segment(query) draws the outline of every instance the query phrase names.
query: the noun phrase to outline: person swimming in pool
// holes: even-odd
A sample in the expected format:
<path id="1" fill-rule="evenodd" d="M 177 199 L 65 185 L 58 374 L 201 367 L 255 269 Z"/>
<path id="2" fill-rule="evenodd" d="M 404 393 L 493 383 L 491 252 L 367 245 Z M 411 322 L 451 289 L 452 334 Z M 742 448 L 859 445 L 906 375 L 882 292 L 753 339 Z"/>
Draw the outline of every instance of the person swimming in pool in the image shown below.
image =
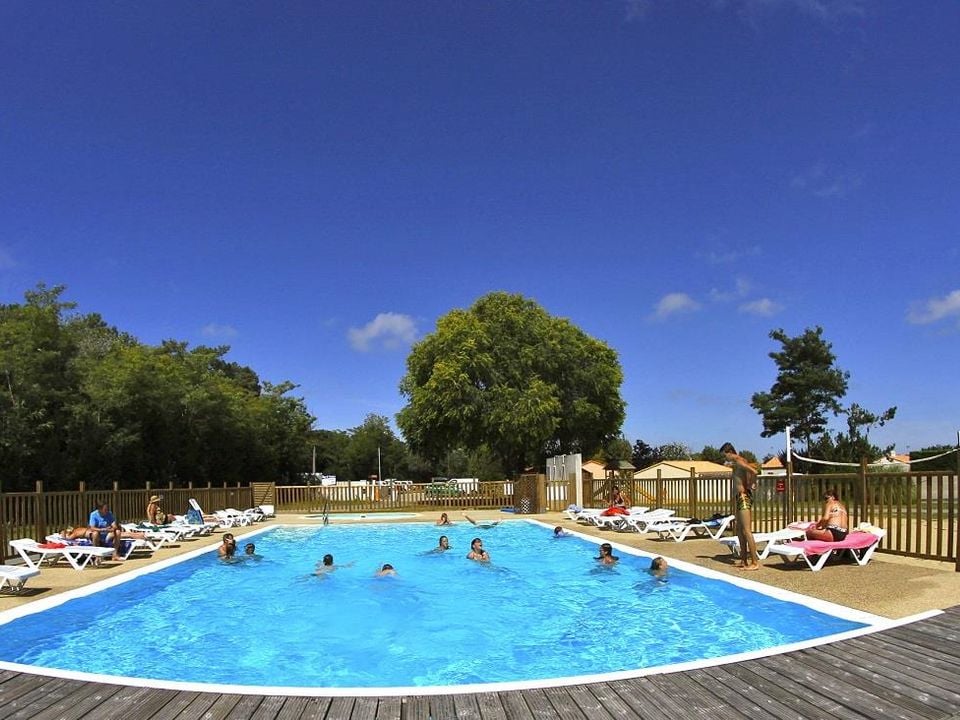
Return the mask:
<path id="1" fill-rule="evenodd" d="M 570 537 L 571 533 L 566 532 L 561 526 L 555 526 L 553 533 L 553 538 L 557 539 L 561 538 Z"/>
<path id="2" fill-rule="evenodd" d="M 438 526 L 450 526 L 456 524 L 449 520 L 448 514 L 444 512 L 436 522 L 435 524 Z"/>
<path id="3" fill-rule="evenodd" d="M 447 535 L 441 535 L 439 538 L 437 547 L 433 548 L 430 552 L 437 553 L 442 553 L 447 551 L 451 549 Z"/>
<path id="4" fill-rule="evenodd" d="M 489 562 L 490 558 L 489 554 L 483 547 L 483 543 L 481 538 L 474 538 L 471 542 L 471 549 L 465 558 L 479 562 Z"/>
<path id="5" fill-rule="evenodd" d="M 616 564 L 619 560 L 618 556 L 613 555 L 612 546 L 610 543 L 602 543 L 599 547 L 599 556 L 594 559 L 601 565 L 606 565 L 608 566 Z"/>
<path id="6" fill-rule="evenodd" d="M 350 562 L 342 565 L 335 564 L 333 555 L 328 553 L 324 555 L 321 562 L 316 564 L 314 574 L 320 576 L 324 576 L 335 571 L 337 569 L 351 567 L 355 561 Z"/>
<path id="7" fill-rule="evenodd" d="M 462 512 L 463 516 L 473 525 L 482 529 L 489 529 L 497 526 L 501 522 L 500 520 L 490 521 L 477 521 L 472 518 L 465 512 Z"/>
<path id="8" fill-rule="evenodd" d="M 652 559 L 648 572 L 660 581 L 665 582 L 668 568 L 668 565 L 666 559 L 658 556 Z"/>
<path id="9" fill-rule="evenodd" d="M 375 577 L 396 576 L 397 572 L 391 564 L 385 562 L 380 569 L 376 572 Z"/>

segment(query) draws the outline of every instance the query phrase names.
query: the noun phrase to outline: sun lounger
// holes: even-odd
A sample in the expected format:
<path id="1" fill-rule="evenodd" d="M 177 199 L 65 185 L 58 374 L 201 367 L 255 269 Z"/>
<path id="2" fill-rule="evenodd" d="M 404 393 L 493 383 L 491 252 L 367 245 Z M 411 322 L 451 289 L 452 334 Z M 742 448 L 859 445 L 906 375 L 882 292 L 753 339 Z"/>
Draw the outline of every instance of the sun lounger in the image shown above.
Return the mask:
<path id="1" fill-rule="evenodd" d="M 826 542 L 814 540 L 795 541 L 770 546 L 770 553 L 779 555 L 786 560 L 795 560 L 802 559 L 812 571 L 819 571 L 834 552 L 849 553 L 858 565 L 862 566 L 868 563 L 885 534 L 883 529 L 873 528 L 869 530 L 853 530 L 840 542 Z"/>
<path id="2" fill-rule="evenodd" d="M 770 552 L 770 548 L 774 545 L 798 539 L 803 539 L 805 534 L 803 529 L 788 527 L 778 531 L 753 533 L 754 540 L 758 548 L 758 557 L 765 560 Z M 739 537 L 735 535 L 730 537 L 722 537 L 717 540 L 726 546 L 734 556 L 739 556 L 740 552 Z"/>
<path id="3" fill-rule="evenodd" d="M 63 558 L 76 570 L 82 570 L 92 561 L 98 563 L 105 559 L 109 560 L 113 557 L 114 549 L 110 547 L 70 545 L 59 543 L 46 543 L 42 545 L 31 539 L 25 538 L 9 541 L 9 545 L 16 550 L 25 563 L 32 569 L 37 569 L 46 561 L 53 566 Z M 39 559 L 34 559 L 32 555 L 39 555 Z M 54 547 L 60 545 L 64 547 Z"/>
<path id="4" fill-rule="evenodd" d="M 668 522 L 658 526 L 655 531 L 661 539 L 669 538 L 680 543 L 689 537 L 709 537 L 715 540 L 719 539 L 736 517 L 730 515 L 720 518 L 697 522 Z"/>
<path id="5" fill-rule="evenodd" d="M 623 531 L 632 531 L 640 533 L 644 533 L 648 531 L 649 526 L 658 523 L 666 523 L 674 521 L 674 510 L 660 508 L 637 514 L 633 514 L 624 517 Z"/>
<path id="6" fill-rule="evenodd" d="M 39 570 L 34 568 L 17 566 L 4 565 L 0 565 L 0 591 L 6 588 L 15 593 L 20 592 L 24 587 L 28 579 L 36 576 L 40 574 Z"/>

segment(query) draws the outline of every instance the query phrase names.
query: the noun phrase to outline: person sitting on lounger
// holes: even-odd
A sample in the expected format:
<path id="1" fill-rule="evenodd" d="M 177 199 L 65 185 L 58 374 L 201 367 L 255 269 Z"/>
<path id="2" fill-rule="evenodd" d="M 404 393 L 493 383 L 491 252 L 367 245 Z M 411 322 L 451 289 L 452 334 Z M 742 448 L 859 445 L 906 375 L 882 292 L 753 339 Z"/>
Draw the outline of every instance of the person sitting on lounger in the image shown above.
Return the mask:
<path id="1" fill-rule="evenodd" d="M 464 511 L 463 515 L 471 524 L 482 529 L 488 529 L 492 528 L 496 526 L 500 523 L 500 520 L 490 521 L 477 521 L 472 518 Z"/>
<path id="2" fill-rule="evenodd" d="M 604 543 L 599 546 L 599 556 L 594 559 L 601 565 L 613 565 L 620 561 L 618 557 L 613 555 L 612 550 L 612 545 L 609 543 Z"/>
<path id="3" fill-rule="evenodd" d="M 848 533 L 849 521 L 847 509 L 839 500 L 836 490 L 828 490 L 823 497 L 824 505 L 821 517 L 816 524 L 805 531 L 807 540 L 817 540 L 827 542 L 838 542 L 844 540 Z"/>
<path id="4" fill-rule="evenodd" d="M 611 493 L 610 503 L 610 507 L 627 508 L 628 506 L 627 500 L 618 487 L 614 486 L 614 487 Z"/>
<path id="5" fill-rule="evenodd" d="M 122 538 L 122 531 L 114 516 L 110 511 L 108 503 L 100 503 L 91 513 L 89 517 L 87 536 L 94 546 L 114 547 L 113 561 L 120 561 L 120 546 Z"/>
<path id="6" fill-rule="evenodd" d="M 161 499 L 160 496 L 152 495 L 149 500 L 146 510 L 147 519 L 148 523 L 159 526 L 174 522 L 175 516 L 171 514 L 167 514 L 161 507 L 160 503 Z"/>
<path id="7" fill-rule="evenodd" d="M 471 549 L 466 558 L 479 562 L 490 562 L 490 557 L 486 550 L 483 548 L 483 544 L 481 538 L 474 538 L 471 542 Z"/>
<path id="8" fill-rule="evenodd" d="M 437 521 L 436 524 L 438 526 L 448 526 L 455 524 L 449 520 L 448 514 L 444 512 Z"/>

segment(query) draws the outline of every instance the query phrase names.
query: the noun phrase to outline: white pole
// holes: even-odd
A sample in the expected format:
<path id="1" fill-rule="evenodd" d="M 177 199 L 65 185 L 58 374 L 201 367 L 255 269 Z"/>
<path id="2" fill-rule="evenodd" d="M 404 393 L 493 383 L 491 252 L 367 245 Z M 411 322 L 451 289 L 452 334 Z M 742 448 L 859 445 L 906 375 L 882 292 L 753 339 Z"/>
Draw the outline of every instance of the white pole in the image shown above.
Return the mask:
<path id="1" fill-rule="evenodd" d="M 790 426 L 787 426 L 786 431 L 786 454 L 787 462 L 790 463 L 792 458 L 791 428 Z"/>

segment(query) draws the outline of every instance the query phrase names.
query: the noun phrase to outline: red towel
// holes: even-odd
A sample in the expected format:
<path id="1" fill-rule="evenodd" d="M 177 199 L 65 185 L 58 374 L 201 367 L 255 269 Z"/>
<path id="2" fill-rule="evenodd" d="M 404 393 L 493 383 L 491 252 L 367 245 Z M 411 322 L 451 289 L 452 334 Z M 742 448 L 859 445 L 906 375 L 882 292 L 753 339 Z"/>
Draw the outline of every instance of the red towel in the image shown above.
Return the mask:
<path id="1" fill-rule="evenodd" d="M 63 543 L 55 542 L 48 542 L 46 543 L 40 544 L 39 543 L 37 547 L 45 549 L 61 549 L 67 547 L 67 545 Z"/>

